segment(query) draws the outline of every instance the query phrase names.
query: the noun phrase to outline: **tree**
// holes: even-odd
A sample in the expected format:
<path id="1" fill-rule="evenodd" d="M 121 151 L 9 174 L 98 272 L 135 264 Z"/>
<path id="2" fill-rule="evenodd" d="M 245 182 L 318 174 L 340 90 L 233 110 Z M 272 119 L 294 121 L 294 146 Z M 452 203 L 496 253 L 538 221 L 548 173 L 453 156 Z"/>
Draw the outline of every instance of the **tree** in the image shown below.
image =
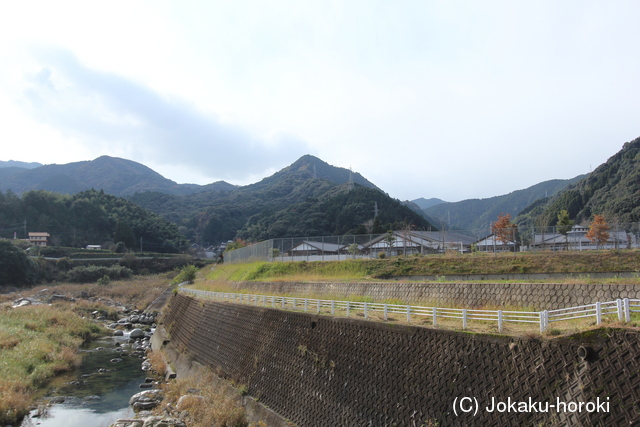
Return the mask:
<path id="1" fill-rule="evenodd" d="M 128 224 L 118 219 L 115 230 L 114 237 L 114 242 L 123 242 L 127 248 L 131 249 L 135 247 L 136 243 L 135 237 L 131 229 Z"/>
<path id="2" fill-rule="evenodd" d="M 388 246 L 390 251 L 392 246 L 393 246 L 396 239 L 396 238 L 393 232 L 389 230 L 383 240 Z"/>
<path id="3" fill-rule="evenodd" d="M 354 259 L 359 250 L 359 245 L 356 243 L 352 243 L 354 244 L 349 245 L 347 249 L 348 253 L 351 254 Z"/>
<path id="4" fill-rule="evenodd" d="M 517 226 L 511 222 L 511 215 L 507 213 L 508 214 L 500 214 L 496 221 L 491 223 L 491 230 L 497 240 L 499 240 L 504 246 L 511 242 L 515 242 L 515 234 L 517 230 Z M 514 246 L 514 252 L 515 250 L 515 244 Z"/>
<path id="5" fill-rule="evenodd" d="M 0 240 L 0 286 L 21 286 L 30 284 L 34 280 L 34 274 L 29 260 L 24 251 L 18 248 L 7 240 Z"/>
<path id="6" fill-rule="evenodd" d="M 557 232 L 565 236 L 565 241 L 568 247 L 568 232 L 571 231 L 574 222 L 570 219 L 568 210 L 561 210 L 557 216 L 558 221 L 556 225 Z"/>
<path id="7" fill-rule="evenodd" d="M 596 248 L 603 246 L 608 240 L 610 236 L 608 231 L 609 227 L 605 220 L 604 216 L 600 215 L 595 215 L 586 236 L 590 241 L 596 244 Z"/>

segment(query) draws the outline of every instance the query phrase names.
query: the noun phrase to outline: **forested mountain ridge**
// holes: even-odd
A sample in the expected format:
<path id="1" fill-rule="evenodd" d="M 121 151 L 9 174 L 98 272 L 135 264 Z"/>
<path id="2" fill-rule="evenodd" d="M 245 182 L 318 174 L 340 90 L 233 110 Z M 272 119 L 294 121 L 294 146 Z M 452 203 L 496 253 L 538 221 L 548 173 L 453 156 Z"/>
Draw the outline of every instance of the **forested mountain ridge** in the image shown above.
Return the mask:
<path id="1" fill-rule="evenodd" d="M 106 194 L 102 191 L 90 190 L 78 193 L 72 196 L 40 190 L 24 192 L 21 197 L 12 192 L 0 193 L 0 237 L 12 239 L 15 233 L 18 238 L 26 238 L 24 225 L 26 220 L 26 231 L 48 232 L 51 236 L 51 244 L 58 246 L 82 247 L 87 245 L 124 242 L 128 249 L 139 249 L 141 243 L 144 250 L 158 252 L 177 252 L 186 247 L 188 242 L 179 232 L 176 225 L 161 217 L 148 211 L 125 199 Z"/>
<path id="2" fill-rule="evenodd" d="M 179 224 L 183 233 L 189 238 L 205 245 L 214 244 L 238 237 L 251 241 L 257 241 L 270 238 L 300 236 L 314 236 L 366 232 L 366 226 L 373 227 L 374 209 L 378 205 L 378 229 L 382 231 L 394 225 L 400 227 L 406 223 L 422 229 L 434 228 L 425 219 L 379 190 L 371 183 L 356 173 L 352 173 L 347 169 L 334 167 L 313 156 L 308 155 L 302 157 L 291 165 L 256 183 L 228 192 L 213 191 L 181 196 L 173 196 L 156 193 L 139 193 L 132 196 L 130 200 Z"/>
<path id="3" fill-rule="evenodd" d="M 437 219 L 436 225 L 446 224 L 450 227 L 470 230 L 487 229 L 492 221 L 495 221 L 500 214 L 505 213 L 515 217 L 523 210 L 538 200 L 555 194 L 573 183 L 577 182 L 586 176 L 581 175 L 572 179 L 564 180 L 559 179 L 542 182 L 525 189 L 514 191 L 508 194 L 484 199 L 472 199 L 449 203 L 441 203 L 423 210 L 427 217 Z"/>
<path id="4" fill-rule="evenodd" d="M 608 222 L 630 223 L 640 221 L 640 137 L 635 140 L 625 143 L 622 149 L 597 168 L 585 178 L 570 186 L 544 202 L 530 208 L 516 219 L 518 223 L 522 224 L 543 226 L 547 225 L 551 226 L 557 224 L 558 214 L 561 210 L 567 210 L 571 219 L 578 223 L 588 221 L 595 214 L 604 215 Z"/>
<path id="5" fill-rule="evenodd" d="M 194 184 L 179 184 L 164 177 L 146 166 L 130 160 L 107 156 L 102 156 L 90 161 L 75 162 L 61 165 L 54 164 L 39 166 L 22 162 L 6 162 L 0 169 L 0 192 L 9 190 L 18 194 L 31 190 L 43 190 L 66 194 L 73 194 L 94 188 L 103 190 L 109 194 L 117 196 L 125 196 L 144 191 L 157 191 L 170 194 L 188 194 L 197 192 L 214 190 L 229 191 L 237 187 L 222 181 L 202 186 Z M 23 165 L 35 166 L 29 168 Z"/>
<path id="6" fill-rule="evenodd" d="M 427 199 L 421 197 L 421 198 L 416 199 L 409 201 L 412 203 L 419 207 L 419 208 L 423 210 L 442 203 L 449 203 L 445 201 L 437 198 L 433 198 Z"/>

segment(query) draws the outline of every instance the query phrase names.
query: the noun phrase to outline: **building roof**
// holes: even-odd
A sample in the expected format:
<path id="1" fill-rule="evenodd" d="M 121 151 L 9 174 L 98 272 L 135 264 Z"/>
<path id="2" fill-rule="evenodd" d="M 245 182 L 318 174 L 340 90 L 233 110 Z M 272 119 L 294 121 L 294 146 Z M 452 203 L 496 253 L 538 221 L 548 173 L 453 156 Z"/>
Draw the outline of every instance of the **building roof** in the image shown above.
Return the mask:
<path id="1" fill-rule="evenodd" d="M 337 252 L 345 248 L 345 245 L 342 245 L 333 243 L 329 243 L 313 241 L 304 241 L 290 249 L 290 251 L 305 251 L 316 250 L 324 252 Z"/>

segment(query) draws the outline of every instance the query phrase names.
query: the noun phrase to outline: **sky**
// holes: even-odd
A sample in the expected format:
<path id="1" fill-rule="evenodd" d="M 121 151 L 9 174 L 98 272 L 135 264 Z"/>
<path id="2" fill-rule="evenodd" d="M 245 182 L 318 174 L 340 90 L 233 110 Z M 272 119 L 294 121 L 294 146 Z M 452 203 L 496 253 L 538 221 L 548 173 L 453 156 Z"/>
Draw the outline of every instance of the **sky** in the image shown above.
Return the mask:
<path id="1" fill-rule="evenodd" d="M 400 201 L 435 197 L 448 201 L 494 197 L 553 179 L 567 179 L 590 172 L 620 150 L 623 144 L 640 136 L 640 1 L 546 0 L 523 2 L 509 0 L 465 1 L 299 0 L 115 1 L 25 1 L 0 3 L 0 160 L 64 164 L 107 155 L 137 161 L 179 183 L 205 184 L 221 180 L 240 185 L 258 182 L 308 153 L 336 166 L 351 168 Z"/>

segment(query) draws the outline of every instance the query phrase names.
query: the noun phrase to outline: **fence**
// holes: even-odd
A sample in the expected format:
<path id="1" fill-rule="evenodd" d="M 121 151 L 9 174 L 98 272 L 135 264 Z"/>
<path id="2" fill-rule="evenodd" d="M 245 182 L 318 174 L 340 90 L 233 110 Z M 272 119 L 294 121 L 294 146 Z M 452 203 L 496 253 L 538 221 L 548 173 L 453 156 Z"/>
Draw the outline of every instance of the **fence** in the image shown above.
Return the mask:
<path id="1" fill-rule="evenodd" d="M 640 299 L 631 299 L 627 298 L 606 302 L 597 302 L 593 304 L 554 310 L 545 310 L 537 312 L 494 310 L 463 309 L 416 306 L 381 303 L 327 300 L 317 299 L 235 293 L 203 291 L 180 287 L 181 292 L 201 298 L 238 303 L 243 303 L 281 309 L 300 310 L 318 313 L 327 312 L 334 316 L 337 311 L 344 311 L 347 317 L 360 311 L 366 319 L 373 312 L 382 313 L 384 320 L 389 320 L 389 314 L 398 314 L 403 316 L 409 324 L 414 317 L 429 318 L 432 322 L 433 326 L 437 328 L 439 319 L 460 319 L 462 329 L 467 329 L 469 322 L 482 321 L 497 323 L 498 332 L 502 332 L 504 323 L 523 323 L 538 324 L 541 333 L 547 331 L 551 323 L 594 317 L 597 325 L 601 325 L 605 317 L 616 317 L 619 322 L 630 322 L 632 313 L 640 313 Z"/>
<path id="2" fill-rule="evenodd" d="M 489 229 L 424 231 L 410 230 L 402 230 L 381 234 L 278 238 L 254 244 L 225 253 L 225 261 L 230 263 L 253 261 L 336 261 L 359 258 L 376 258 L 382 253 L 388 256 L 441 253 L 452 251 L 463 253 L 476 251 L 483 252 L 528 251 L 574 251 L 610 249 L 631 249 L 640 248 L 640 223 L 630 223 L 628 224 L 610 224 L 604 239 L 597 243 L 592 242 L 587 236 L 588 226 L 575 226 L 569 230 L 558 227 L 543 227 L 512 229 L 510 235 L 504 236 L 502 240 L 493 236 Z"/>

